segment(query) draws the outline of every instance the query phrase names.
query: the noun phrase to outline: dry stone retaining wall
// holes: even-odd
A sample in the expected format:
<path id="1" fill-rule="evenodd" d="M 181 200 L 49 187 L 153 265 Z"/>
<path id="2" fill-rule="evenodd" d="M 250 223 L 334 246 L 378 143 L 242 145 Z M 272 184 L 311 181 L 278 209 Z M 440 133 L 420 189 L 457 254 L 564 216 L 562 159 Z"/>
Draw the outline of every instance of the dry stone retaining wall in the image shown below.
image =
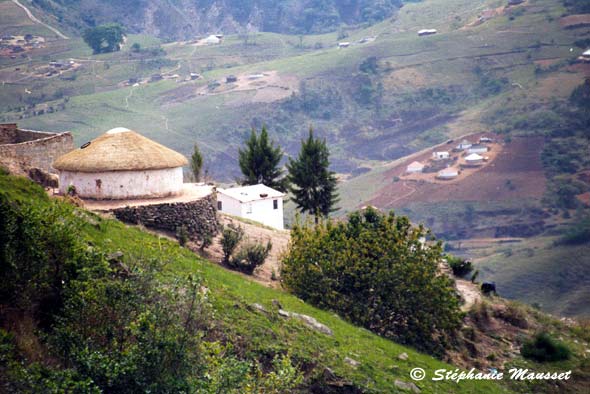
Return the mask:
<path id="1" fill-rule="evenodd" d="M 175 233 L 183 226 L 186 228 L 189 238 L 195 241 L 201 241 L 207 236 L 214 237 L 218 231 L 218 225 L 216 207 L 216 196 L 212 194 L 201 199 L 189 202 L 167 203 L 139 206 L 134 207 L 130 206 L 113 210 L 113 213 L 118 220 L 133 224 L 141 224 L 149 228 Z"/>

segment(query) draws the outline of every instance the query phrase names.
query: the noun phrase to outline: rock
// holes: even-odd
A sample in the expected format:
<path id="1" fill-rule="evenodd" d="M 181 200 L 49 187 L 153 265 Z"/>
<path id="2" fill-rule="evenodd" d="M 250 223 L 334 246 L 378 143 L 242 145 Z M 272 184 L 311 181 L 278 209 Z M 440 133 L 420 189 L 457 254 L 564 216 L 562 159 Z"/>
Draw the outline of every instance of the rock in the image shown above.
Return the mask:
<path id="1" fill-rule="evenodd" d="M 273 305 L 279 309 L 282 309 L 282 306 L 278 300 L 274 299 L 271 301 Z"/>
<path id="2" fill-rule="evenodd" d="M 255 303 L 251 305 L 252 307 L 253 308 L 259 311 L 266 313 L 267 311 L 261 304 Z"/>
<path id="3" fill-rule="evenodd" d="M 332 336 L 333 332 L 329 327 L 319 322 L 314 318 L 307 315 L 300 314 L 296 313 L 291 313 L 291 316 L 297 318 L 305 323 L 309 327 L 317 331 L 327 335 Z"/>
<path id="4" fill-rule="evenodd" d="M 322 374 L 325 381 L 336 381 L 338 378 L 332 369 L 325 367 Z"/>
<path id="5" fill-rule="evenodd" d="M 332 336 L 333 332 L 329 327 L 319 322 L 314 318 L 310 316 L 293 312 L 289 312 L 279 308 L 278 314 L 283 317 L 291 317 L 299 319 L 309 327 L 317 331 L 327 335 Z"/>
<path id="6" fill-rule="evenodd" d="M 345 357 L 344 362 L 356 368 L 362 364 L 360 362 L 349 357 Z"/>
<path id="7" fill-rule="evenodd" d="M 106 256 L 107 261 L 120 261 L 121 257 L 125 254 L 121 251 L 118 251 L 111 253 Z"/>
<path id="8" fill-rule="evenodd" d="M 414 383 L 410 382 L 406 382 L 399 380 L 395 380 L 394 385 L 399 388 L 406 391 L 411 391 L 415 393 L 420 393 L 421 391 Z"/>
<path id="9" fill-rule="evenodd" d="M 398 359 L 406 361 L 409 357 L 407 353 L 404 352 L 399 355 L 398 354 Z"/>

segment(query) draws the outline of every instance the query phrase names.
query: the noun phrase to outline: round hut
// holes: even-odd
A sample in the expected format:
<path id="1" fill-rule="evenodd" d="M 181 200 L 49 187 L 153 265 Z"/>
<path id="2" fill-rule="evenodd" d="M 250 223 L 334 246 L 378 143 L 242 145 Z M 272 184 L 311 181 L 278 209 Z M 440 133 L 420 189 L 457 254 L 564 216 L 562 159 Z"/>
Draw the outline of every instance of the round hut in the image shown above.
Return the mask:
<path id="1" fill-rule="evenodd" d="M 120 127 L 108 131 L 103 135 L 60 157 L 53 163 L 53 167 L 60 171 L 60 192 L 65 195 L 73 186 L 77 195 L 83 198 L 98 199 L 121 199 L 154 198 L 176 195 L 182 193 L 183 183 L 183 175 L 182 166 L 189 164 L 184 156 L 135 132 L 125 128 Z"/>

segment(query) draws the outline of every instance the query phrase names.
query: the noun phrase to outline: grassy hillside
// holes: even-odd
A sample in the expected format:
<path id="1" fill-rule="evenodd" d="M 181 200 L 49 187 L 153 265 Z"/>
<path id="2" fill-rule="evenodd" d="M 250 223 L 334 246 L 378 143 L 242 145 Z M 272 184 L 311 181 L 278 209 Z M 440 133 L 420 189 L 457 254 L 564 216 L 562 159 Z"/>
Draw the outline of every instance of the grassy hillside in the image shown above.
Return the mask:
<path id="1" fill-rule="evenodd" d="M 200 279 L 212 311 L 206 315 L 211 321 L 203 322 L 206 329 L 202 340 L 214 347 L 214 343 L 222 342 L 228 349 L 214 358 L 232 355 L 241 360 L 266 363 L 276 355 L 289 354 L 294 363 L 305 375 L 304 391 L 309 389 L 309 385 L 323 385 L 325 392 L 342 392 L 335 386 L 326 385 L 325 367 L 329 367 L 341 382 L 348 382 L 348 392 L 384 393 L 401 392 L 395 382 L 410 382 L 409 371 L 416 367 L 423 368 L 429 373 L 438 368 L 455 368 L 405 346 L 401 346 L 347 323 L 331 312 L 319 310 L 284 292 L 264 287 L 243 276 L 226 270 L 202 259 L 171 241 L 110 219 L 105 219 L 84 211 L 47 198 L 40 188 L 22 178 L 0 175 L 0 196 L 18 202 L 28 209 L 45 209 L 56 204 L 64 206 L 62 221 L 68 223 L 73 215 L 84 220 L 79 234 L 85 243 L 108 254 L 115 252 L 144 264 L 158 261 L 166 263 L 157 280 L 165 285 L 189 275 Z M 536 392 L 584 392 L 584 352 L 588 344 L 588 338 L 578 326 L 569 326 L 536 312 L 528 312 L 520 306 L 509 306 L 507 313 L 500 299 L 469 311 L 468 320 L 477 327 L 464 332 L 479 337 L 478 351 L 497 355 L 487 357 L 481 368 L 488 363 L 506 368 L 515 366 L 537 370 L 574 370 L 574 380 L 557 386 L 535 383 L 503 381 L 499 384 L 488 381 L 435 382 L 428 379 L 414 383 L 425 393 L 467 393 Z M 568 361 L 549 364 L 538 364 L 514 355 L 514 348 L 523 340 L 522 336 L 540 329 L 562 337 L 574 352 L 574 357 Z M 55 361 L 42 354 L 45 342 L 16 318 L 1 328 L 20 327 L 15 333 L 18 353 L 33 355 L 35 360 L 56 368 Z M 277 314 L 277 302 L 285 310 L 307 315 L 326 325 L 333 331 L 333 335 L 327 335 L 313 330 L 296 319 L 285 319 Z M 496 324 L 505 324 L 510 318 L 512 322 L 530 330 L 521 332 L 510 325 L 499 331 Z M 346 361 L 347 357 L 361 363 L 355 366 Z M 407 361 L 397 357 L 402 353 L 408 353 Z M 522 326 L 524 318 L 528 325 Z M 504 364 L 507 355 L 510 360 Z"/>
<path id="2" fill-rule="evenodd" d="M 398 345 L 345 322 L 333 313 L 318 310 L 283 292 L 264 287 L 240 275 L 229 272 L 218 266 L 203 260 L 174 242 L 149 234 L 136 228 L 130 228 L 117 221 L 100 218 L 92 214 L 78 211 L 87 221 L 80 234 L 86 241 L 107 252 L 121 252 L 145 262 L 156 260 L 167 262 L 165 270 L 159 280 L 165 283 L 190 274 L 202 277 L 213 311 L 207 337 L 231 344 L 240 358 L 248 360 L 262 360 L 288 352 L 310 380 L 319 379 L 325 366 L 331 368 L 335 374 L 364 392 L 385 393 L 395 392 L 395 380 L 409 381 L 409 371 L 416 366 L 430 370 L 452 367 L 409 348 Z M 56 202 L 43 197 L 39 188 L 22 179 L 0 175 L 1 194 L 26 205 L 42 207 Z M 424 393 L 501 393 L 509 390 L 491 382 L 462 382 L 458 385 L 450 382 L 434 382 L 426 380 L 417 383 Z M 283 309 L 312 316 L 333 330 L 333 337 L 316 332 L 294 319 L 285 319 L 279 316 L 273 302 L 278 301 Z M 354 367 L 344 361 L 346 357 L 359 361 L 361 365 Z M 398 359 L 398 355 L 405 352 L 409 355 L 408 361 Z M 269 312 L 262 312 L 252 306 L 256 303 L 261 305 Z"/>
<path id="3" fill-rule="evenodd" d="M 252 35 L 247 42 L 240 36 L 230 36 L 219 46 L 196 46 L 184 42 L 165 44 L 162 51 L 150 52 L 158 44 L 132 35 L 122 53 L 93 56 L 79 52 L 85 45 L 73 38 L 66 44 L 71 51 L 56 51 L 48 60 L 80 58 L 81 67 L 56 78 L 29 77 L 26 72 L 11 76 L 21 81 L 1 88 L 7 97 L 2 110 L 4 120 L 19 120 L 26 127 L 73 131 L 80 144 L 116 125 L 124 124 L 187 154 L 195 141 L 202 143 L 212 173 L 219 179 L 231 179 L 237 174 L 236 153 L 250 127 L 266 123 L 272 136 L 291 154 L 297 151 L 300 137 L 310 123 L 328 139 L 333 153 L 334 168 L 339 172 L 352 173 L 360 166 L 391 160 L 454 135 L 488 128 L 480 120 L 480 111 L 487 111 L 523 95 L 520 90 L 535 91 L 540 81 L 559 75 L 569 78 L 562 94 L 569 94 L 566 88 L 583 79 L 581 73 L 565 73 L 553 68 L 546 74 L 535 74 L 536 61 L 555 58 L 560 67 L 578 54 L 568 52 L 578 32 L 561 30 L 558 19 L 564 9 L 557 0 L 538 0 L 500 14 L 478 26 L 468 26 L 482 10 L 502 6 L 500 1 L 481 0 L 476 2 L 430 0 L 406 5 L 395 18 L 363 29 L 348 31 L 351 48 L 336 49 L 337 34 L 294 36 L 264 33 Z M 196 82 L 163 81 L 144 85 L 123 87 L 119 84 L 131 78 L 142 80 L 156 73 L 184 78 L 191 72 L 203 73 L 204 79 Z M 225 76 L 232 74 L 244 81 L 249 74 L 276 71 L 277 79 L 246 89 L 225 85 Z M 441 34 L 419 38 L 415 31 L 425 27 L 438 28 Z M 361 63 L 376 56 L 377 67 L 374 71 L 362 72 Z M 128 51 L 133 42 L 140 42 L 147 51 L 136 54 Z M 54 111 L 33 117 L 32 112 L 47 106 L 54 106 Z M 31 68 L 44 63 L 43 59 L 32 54 Z M 551 37 L 551 41 L 539 43 L 539 32 Z M 222 84 L 218 89 L 203 88 L 217 80 Z M 484 84 L 500 80 L 495 88 Z M 358 40 L 375 37 L 361 44 Z M 307 94 L 301 94 L 303 82 Z M 24 85 L 33 93 L 24 93 Z"/>
<path id="4" fill-rule="evenodd" d="M 515 299 L 538 306 L 543 310 L 554 314 L 568 316 L 575 315 L 590 316 L 590 312 L 587 301 L 590 294 L 587 284 L 587 279 L 590 275 L 590 268 L 587 257 L 590 252 L 590 247 L 588 243 L 577 245 L 562 245 L 556 244 L 560 237 L 540 237 L 513 244 L 508 244 L 474 252 L 478 268 L 483 280 L 495 281 L 498 285 L 498 292 L 505 297 Z M 538 291 L 541 286 L 543 291 Z"/>

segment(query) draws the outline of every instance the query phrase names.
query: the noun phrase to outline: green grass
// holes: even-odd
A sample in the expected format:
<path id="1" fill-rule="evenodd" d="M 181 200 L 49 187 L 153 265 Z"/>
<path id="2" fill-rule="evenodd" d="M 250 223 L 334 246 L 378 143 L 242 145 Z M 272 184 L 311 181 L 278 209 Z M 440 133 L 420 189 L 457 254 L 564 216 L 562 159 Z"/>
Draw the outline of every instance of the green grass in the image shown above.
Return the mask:
<path id="1" fill-rule="evenodd" d="M 440 368 L 455 369 L 449 365 L 409 348 L 379 337 L 366 330 L 347 323 L 331 312 L 319 310 L 284 292 L 264 287 L 241 275 L 228 271 L 217 265 L 206 261 L 174 242 L 112 220 L 89 214 L 89 220 L 80 235 L 107 251 L 122 251 L 125 255 L 140 258 L 154 258 L 167 262 L 161 280 L 165 281 L 190 274 L 202 277 L 209 292 L 209 299 L 214 310 L 215 326 L 222 333 L 226 341 L 237 344 L 245 351 L 248 357 L 264 357 L 282 351 L 289 351 L 293 359 L 320 374 L 324 366 L 332 368 L 337 375 L 352 381 L 356 385 L 374 393 L 393 393 L 395 380 L 410 381 L 409 372 L 412 368 L 420 367 L 430 371 Z M 426 393 L 496 393 L 509 392 L 504 388 L 491 382 L 462 382 L 458 384 L 425 380 L 416 384 Z M 9 193 L 9 198 L 36 204 L 48 204 L 47 196 L 41 197 L 42 190 L 23 178 L 0 175 L 1 194 Z M 335 335 L 329 336 L 315 332 L 293 319 L 286 320 L 278 316 L 272 300 L 278 300 L 283 309 L 312 316 L 332 329 Z M 354 368 L 343 361 L 346 356 L 361 362 L 360 367 Z M 257 302 L 269 310 L 268 314 L 257 311 L 250 306 Z M 407 362 L 396 357 L 405 351 L 409 356 Z"/>
<path id="2" fill-rule="evenodd" d="M 390 393 L 396 379 L 408 381 L 409 371 L 416 366 L 431 371 L 438 368 L 451 368 L 451 367 L 418 352 L 379 337 L 363 329 L 355 327 L 329 312 L 319 310 L 286 293 L 264 287 L 235 273 L 229 272 L 214 264 L 201 260 L 191 253 L 170 242 L 113 221 L 108 221 L 101 231 L 90 231 L 91 238 L 111 250 L 119 250 L 140 256 L 161 251 L 161 257 L 166 260 L 171 254 L 175 258 L 169 265 L 165 275 L 171 277 L 193 273 L 201 274 L 211 292 L 215 315 L 222 323 L 225 335 L 231 340 L 247 340 L 249 352 L 258 355 L 281 349 L 291 351 L 295 358 L 331 367 L 338 374 L 350 379 L 358 385 L 368 387 L 375 392 Z M 273 312 L 269 316 L 252 311 L 249 305 L 258 303 L 273 311 L 272 300 L 278 300 L 285 310 L 306 314 L 329 326 L 334 332 L 334 337 L 329 337 L 313 332 L 295 321 L 284 321 Z M 441 393 L 453 393 L 504 392 L 498 385 L 467 382 L 458 385 L 425 381 L 418 384 L 424 392 Z M 348 356 L 361 362 L 361 366 L 356 370 L 342 361 Z M 397 356 L 403 352 L 409 353 L 409 361 L 398 360 Z"/>
<path id="3" fill-rule="evenodd" d="M 587 284 L 587 279 L 590 275 L 590 266 L 588 258 L 590 254 L 590 244 L 578 245 L 554 245 L 555 237 L 540 237 L 521 242 L 515 245 L 508 245 L 485 251 L 479 252 L 481 256 L 477 261 L 476 266 L 480 271 L 480 279 L 495 281 L 499 292 L 502 296 L 530 304 L 538 304 L 544 311 L 558 315 L 573 316 L 590 316 L 590 306 L 587 301 L 590 296 L 590 289 Z"/>

